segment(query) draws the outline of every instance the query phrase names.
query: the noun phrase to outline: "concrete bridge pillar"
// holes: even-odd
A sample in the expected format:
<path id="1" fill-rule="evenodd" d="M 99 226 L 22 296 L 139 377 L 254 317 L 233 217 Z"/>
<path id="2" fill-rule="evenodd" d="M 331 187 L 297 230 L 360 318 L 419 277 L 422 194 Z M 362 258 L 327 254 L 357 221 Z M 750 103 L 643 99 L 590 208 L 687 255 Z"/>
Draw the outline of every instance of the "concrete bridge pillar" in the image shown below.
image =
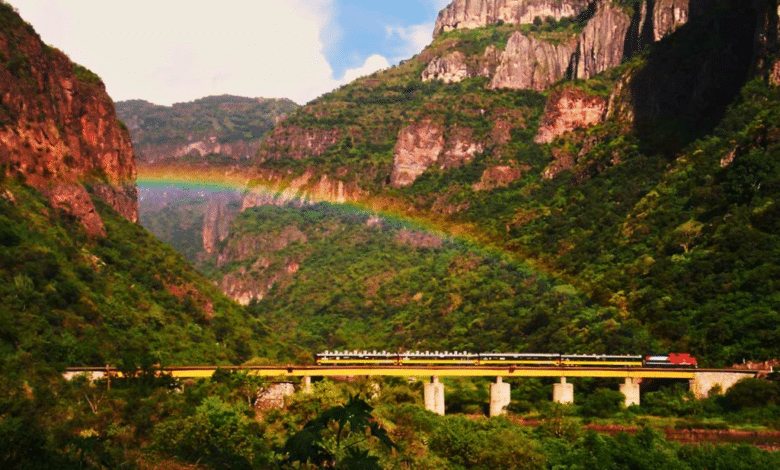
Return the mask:
<path id="1" fill-rule="evenodd" d="M 511 388 L 509 383 L 503 383 L 502 378 L 499 376 L 496 383 L 490 385 L 490 399 L 489 416 L 492 417 L 501 415 L 506 413 L 506 407 L 510 404 L 511 398 L 510 394 Z"/>
<path id="2" fill-rule="evenodd" d="M 553 401 L 557 403 L 566 404 L 570 404 L 574 402 L 574 391 L 573 384 L 567 383 L 566 377 L 561 377 L 561 383 L 553 385 Z"/>
<path id="3" fill-rule="evenodd" d="M 301 390 L 305 393 L 309 393 L 312 391 L 311 378 L 310 376 L 305 376 L 302 378 L 301 385 Z"/>
<path id="4" fill-rule="evenodd" d="M 640 379 L 626 378 L 625 383 L 620 385 L 620 391 L 625 397 L 625 406 L 628 407 L 632 405 L 640 405 Z"/>
<path id="5" fill-rule="evenodd" d="M 424 400 L 426 409 L 443 416 L 445 413 L 444 390 L 443 384 L 439 382 L 438 377 L 435 376 L 431 378 L 431 382 L 424 385 Z"/>

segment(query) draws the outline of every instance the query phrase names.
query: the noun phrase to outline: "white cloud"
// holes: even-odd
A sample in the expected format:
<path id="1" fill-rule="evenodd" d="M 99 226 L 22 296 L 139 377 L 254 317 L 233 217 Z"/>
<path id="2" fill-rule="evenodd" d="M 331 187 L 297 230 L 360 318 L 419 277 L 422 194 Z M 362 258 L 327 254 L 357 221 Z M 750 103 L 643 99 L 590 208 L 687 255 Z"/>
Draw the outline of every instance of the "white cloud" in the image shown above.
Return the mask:
<path id="1" fill-rule="evenodd" d="M 349 69 L 345 72 L 345 76 L 339 81 L 342 83 L 347 83 L 361 77 L 369 75 L 379 70 L 389 68 L 391 65 L 386 58 L 376 54 L 367 58 L 363 66 L 353 69 Z"/>
<path id="2" fill-rule="evenodd" d="M 74 60 L 91 69 L 104 79 L 109 93 L 115 100 L 140 98 L 160 104 L 192 100 L 203 96 L 226 93 L 248 96 L 285 97 L 303 103 L 340 85 L 343 80 L 336 80 L 323 51 L 322 34 L 333 16 L 333 0 L 219 0 L 136 0 L 129 2 L 98 0 L 11 0 L 24 19 L 30 22 L 46 42 L 66 52 Z M 386 62 L 373 57 L 353 73 L 368 73 L 372 67 L 385 67 Z"/>
<path id="3" fill-rule="evenodd" d="M 422 51 L 425 47 L 431 43 L 432 39 L 432 32 L 434 29 L 434 23 L 429 24 L 415 25 L 406 27 L 398 26 L 386 26 L 386 36 L 389 38 L 397 37 L 406 44 L 399 52 L 399 57 L 393 59 L 398 60 L 407 59 Z"/>

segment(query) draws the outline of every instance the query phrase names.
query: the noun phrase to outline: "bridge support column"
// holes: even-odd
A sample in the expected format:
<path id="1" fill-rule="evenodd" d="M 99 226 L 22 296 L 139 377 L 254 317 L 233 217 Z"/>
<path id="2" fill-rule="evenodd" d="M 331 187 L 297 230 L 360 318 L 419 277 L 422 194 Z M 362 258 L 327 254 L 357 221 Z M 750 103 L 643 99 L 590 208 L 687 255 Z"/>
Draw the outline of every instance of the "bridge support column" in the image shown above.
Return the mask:
<path id="1" fill-rule="evenodd" d="M 566 377 L 561 377 L 561 383 L 553 385 L 553 400 L 555 403 L 566 404 L 570 404 L 574 402 L 574 389 L 573 384 L 567 383 Z"/>
<path id="2" fill-rule="evenodd" d="M 311 378 L 310 376 L 305 376 L 302 378 L 301 385 L 301 390 L 305 393 L 309 393 L 312 391 Z"/>
<path id="3" fill-rule="evenodd" d="M 490 384 L 490 397 L 489 416 L 492 417 L 502 415 L 506 413 L 506 407 L 510 404 L 511 398 L 510 394 L 511 388 L 509 383 L 503 383 L 502 378 L 499 376 L 496 383 Z"/>
<path id="4" fill-rule="evenodd" d="M 443 384 L 438 381 L 438 377 L 435 376 L 431 378 L 431 383 L 424 384 L 424 400 L 426 409 L 443 416 L 445 413 L 444 388 Z"/>
<path id="5" fill-rule="evenodd" d="M 620 385 L 620 391 L 625 397 L 625 406 L 628 407 L 632 405 L 640 405 L 640 384 L 639 386 L 640 379 L 626 378 L 625 383 Z"/>

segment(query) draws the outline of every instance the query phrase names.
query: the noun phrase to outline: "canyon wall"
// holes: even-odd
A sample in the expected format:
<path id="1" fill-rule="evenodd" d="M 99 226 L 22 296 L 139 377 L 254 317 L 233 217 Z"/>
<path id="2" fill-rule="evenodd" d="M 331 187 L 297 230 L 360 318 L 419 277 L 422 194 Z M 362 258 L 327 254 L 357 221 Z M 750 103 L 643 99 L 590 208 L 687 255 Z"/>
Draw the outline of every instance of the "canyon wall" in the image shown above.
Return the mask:
<path id="1" fill-rule="evenodd" d="M 444 32 L 456 29 L 463 29 L 476 28 L 501 22 L 515 24 L 531 24 L 535 17 L 545 18 L 549 16 L 558 20 L 562 18 L 576 16 L 591 3 L 587 0 L 456 0 L 441 11 L 438 16 L 433 33 L 434 39 Z"/>
<path id="2" fill-rule="evenodd" d="M 44 44 L 32 28 L 13 13 L 2 11 L 8 25 L 0 30 L 0 160 L 6 173 L 18 175 L 49 198 L 53 205 L 73 215 L 93 235 L 105 235 L 105 228 L 83 183 L 89 183 L 94 193 L 131 221 L 138 221 L 135 181 L 136 171 L 133 148 L 128 131 L 117 119 L 114 105 L 99 77 L 88 70 L 71 62 L 64 53 Z M 0 5 L 4 9 L 9 9 L 9 5 Z"/>

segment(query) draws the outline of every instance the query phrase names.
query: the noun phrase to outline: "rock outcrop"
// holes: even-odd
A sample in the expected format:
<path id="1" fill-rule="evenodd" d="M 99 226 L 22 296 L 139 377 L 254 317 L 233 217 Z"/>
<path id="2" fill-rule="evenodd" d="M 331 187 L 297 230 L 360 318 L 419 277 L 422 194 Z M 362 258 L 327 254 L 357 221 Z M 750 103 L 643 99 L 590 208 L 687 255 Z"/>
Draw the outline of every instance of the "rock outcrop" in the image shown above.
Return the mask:
<path id="1" fill-rule="evenodd" d="M 247 305 L 254 300 L 261 300 L 275 284 L 295 273 L 300 267 L 299 263 L 293 259 L 286 260 L 281 268 L 273 265 L 268 256 L 295 242 L 307 243 L 307 236 L 294 226 L 287 226 L 280 233 L 272 236 L 243 233 L 236 233 L 231 235 L 224 248 L 217 253 L 217 267 L 228 263 L 244 261 L 245 265 L 223 276 L 218 282 L 220 289 L 227 295 L 243 305 Z"/>
<path id="2" fill-rule="evenodd" d="M 610 68 L 621 64 L 624 57 L 626 39 L 632 22 L 630 17 L 621 7 L 610 4 L 604 4 L 598 8 L 597 12 L 580 34 L 576 68 L 576 79 L 588 79 Z"/>
<path id="3" fill-rule="evenodd" d="M 489 78 L 494 75 L 501 59 L 502 52 L 494 45 L 490 45 L 485 50 L 483 54 L 476 60 L 468 58 L 460 51 L 455 51 L 445 56 L 434 58 L 427 66 L 421 76 L 423 82 L 434 80 L 441 80 L 445 83 L 457 83 L 467 78 L 480 77 L 485 77 Z"/>
<path id="4" fill-rule="evenodd" d="M 232 209 L 229 205 L 236 197 L 236 193 L 230 192 L 219 192 L 210 195 L 208 199 L 208 205 L 204 215 L 202 234 L 204 251 L 208 254 L 214 253 L 219 243 L 227 238 L 231 223 L 239 213 L 237 209 Z"/>
<path id="5" fill-rule="evenodd" d="M 277 126 L 271 135 L 267 138 L 258 154 L 258 163 L 279 158 L 290 158 L 298 160 L 322 155 L 339 140 L 341 133 L 339 128 L 326 129 L 312 128 L 302 128 L 298 126 Z"/>
<path id="6" fill-rule="evenodd" d="M 505 165 L 500 165 L 488 168 L 484 171 L 479 182 L 474 184 L 472 188 L 476 191 L 488 190 L 507 185 L 512 182 L 522 178 L 522 173 L 521 169 Z"/>
<path id="7" fill-rule="evenodd" d="M 65 54 L 44 44 L 32 28 L 27 24 L 6 4 L 0 4 L 4 25 L 0 32 L 0 163 L 6 172 L 18 174 L 48 197 L 54 206 L 62 209 L 76 217 L 91 235 L 105 235 L 105 228 L 83 184 L 87 181 L 94 189 L 94 194 L 105 201 L 129 220 L 136 222 L 138 217 L 135 183 L 136 173 L 133 149 L 128 131 L 118 122 L 113 102 L 106 93 L 104 84 L 96 75 L 84 68 L 72 63 Z"/>
<path id="8" fill-rule="evenodd" d="M 460 51 L 432 60 L 423 74 L 423 80 L 440 79 L 450 83 L 477 76 L 492 77 L 490 88 L 529 89 L 541 91 L 563 78 L 587 79 L 621 63 L 625 58 L 631 56 L 648 44 L 660 40 L 687 22 L 689 18 L 690 0 L 676 0 L 638 1 L 633 5 L 634 11 L 607 0 L 580 1 L 576 0 L 514 0 L 457 0 L 440 12 L 434 36 L 454 28 L 475 28 L 502 21 L 510 23 L 531 23 L 535 17 L 572 17 L 587 10 L 591 16 L 583 31 L 567 40 L 556 37 L 554 41 L 517 32 L 512 35 L 501 57 L 497 68 L 484 58 L 490 54 L 488 49 L 479 65 L 475 66 Z"/>
<path id="9" fill-rule="evenodd" d="M 555 137 L 562 135 L 575 129 L 587 127 L 600 123 L 604 120 L 607 108 L 607 99 L 603 97 L 590 95 L 577 88 L 568 86 L 554 90 L 550 93 L 537 135 L 534 139 L 536 143 L 551 143 Z"/>
<path id="10" fill-rule="evenodd" d="M 457 83 L 464 79 L 473 77 L 475 75 L 470 72 L 465 60 L 465 55 L 459 51 L 455 51 L 443 57 L 436 58 L 430 62 L 422 74 L 422 81 L 426 82 L 432 80 L 441 80 L 445 83 Z"/>
<path id="11" fill-rule="evenodd" d="M 652 14 L 653 22 L 653 37 L 654 41 L 658 41 L 689 21 L 690 0 L 656 0 L 654 6 Z M 646 9 L 646 3 L 642 6 Z"/>
<path id="12" fill-rule="evenodd" d="M 396 187 L 405 187 L 410 185 L 424 172 L 429 168 L 435 165 L 442 169 L 457 167 L 473 159 L 476 154 L 484 150 L 484 145 L 473 138 L 473 131 L 469 128 L 456 126 L 448 129 L 446 139 L 444 126 L 428 119 L 412 123 L 400 132 L 394 152 L 394 163 L 390 183 Z"/>
<path id="13" fill-rule="evenodd" d="M 394 151 L 394 163 L 391 178 L 391 184 L 396 187 L 403 187 L 411 185 L 415 179 L 437 161 L 445 146 L 444 129 L 442 125 L 429 120 L 424 120 L 412 123 L 400 132 Z"/>
<path id="14" fill-rule="evenodd" d="M 558 20 L 562 18 L 575 16 L 589 5 L 590 0 L 455 0 L 441 11 L 438 16 L 433 34 L 435 38 L 444 32 L 460 28 L 477 28 L 500 22 L 515 24 L 531 24 L 535 17 L 545 18 L 549 16 Z"/>
<path id="15" fill-rule="evenodd" d="M 549 43 L 536 38 L 527 36 L 520 32 L 516 32 L 511 37 L 501 57 L 501 61 L 489 86 L 492 89 L 506 88 L 511 89 L 529 89 L 540 91 L 547 89 L 550 85 L 565 77 L 574 53 L 577 49 L 577 44 L 573 37 L 571 41 L 560 44 Z"/>

